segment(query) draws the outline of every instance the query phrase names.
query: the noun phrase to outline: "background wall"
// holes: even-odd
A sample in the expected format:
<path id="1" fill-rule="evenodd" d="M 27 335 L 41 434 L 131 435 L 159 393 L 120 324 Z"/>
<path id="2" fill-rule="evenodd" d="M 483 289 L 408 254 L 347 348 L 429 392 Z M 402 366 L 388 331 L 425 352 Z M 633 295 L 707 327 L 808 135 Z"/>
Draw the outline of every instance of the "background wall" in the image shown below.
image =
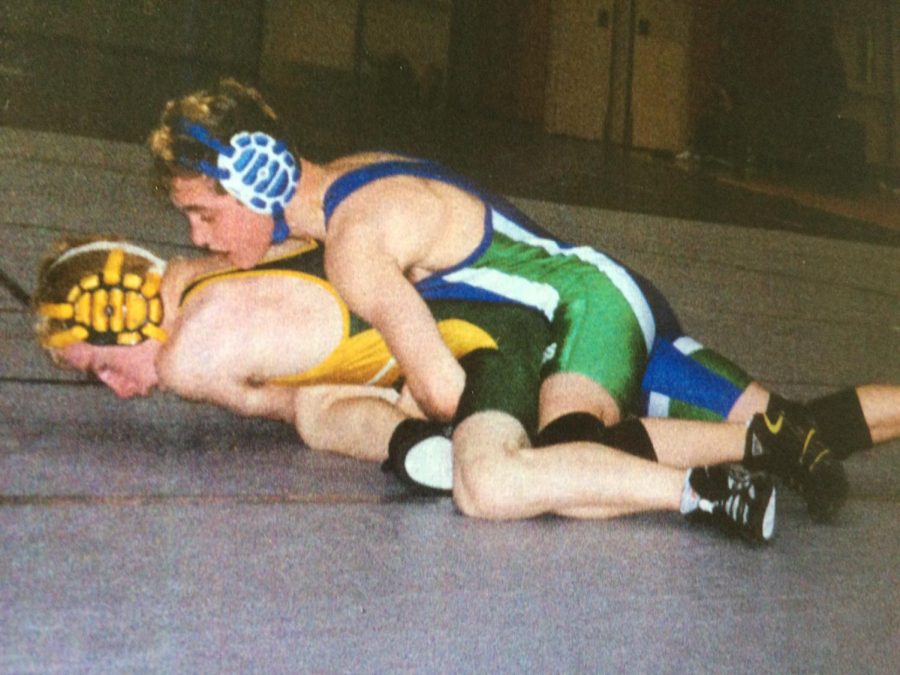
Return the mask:
<path id="1" fill-rule="evenodd" d="M 262 86 L 278 108 L 287 111 L 308 148 L 323 155 L 409 139 L 418 145 L 439 142 L 449 132 L 486 117 L 544 132 L 676 153 L 699 141 L 710 141 L 734 163 L 786 164 L 806 170 L 813 165 L 868 166 L 880 176 L 900 172 L 900 133 L 897 129 L 900 97 L 900 7 L 892 0 L 512 0 L 86 0 L 22 0 L 0 4 L 0 124 L 140 141 L 153 123 L 164 100 L 227 74 Z M 842 120 L 834 129 L 816 130 L 806 122 L 838 100 Z M 821 74 L 839 69 L 844 87 L 832 86 Z M 728 92 L 738 78 L 744 90 Z"/>
<path id="2" fill-rule="evenodd" d="M 633 96 L 632 102 L 633 116 L 632 144 L 638 147 L 668 150 L 676 152 L 688 146 L 690 125 L 688 104 L 690 88 L 689 56 L 691 45 L 691 22 L 694 9 L 691 0 L 641 0 L 638 5 L 634 53 Z"/>
<path id="3" fill-rule="evenodd" d="M 510 0 L 488 3 L 477 0 L 455 0 L 449 63 L 449 97 L 455 107 L 474 112 L 482 111 L 502 118 L 521 120 L 543 127 L 548 83 L 548 57 L 551 46 L 551 17 L 558 0 Z"/>
<path id="4" fill-rule="evenodd" d="M 356 22 L 359 0 L 307 0 L 299 3 L 291 0 L 270 0 L 264 3 L 263 14 L 265 33 L 262 47 L 261 76 L 277 84 L 293 84 L 290 69 L 302 65 L 316 66 L 346 71 L 353 70 Z"/>
<path id="5" fill-rule="evenodd" d="M 592 0 L 558 0 L 552 4 L 549 74 L 546 107 L 546 128 L 553 133 L 568 134 L 584 138 L 599 139 L 603 138 L 610 91 L 610 61 L 612 54 L 612 2 L 598 3 Z"/>
<path id="6" fill-rule="evenodd" d="M 354 149 L 361 145 L 392 144 L 392 139 L 429 132 L 421 126 L 424 110 L 426 122 L 435 122 L 428 116 L 443 105 L 449 55 L 453 5 L 451 0 L 307 0 L 301 4 L 290 0 L 270 0 L 264 4 L 263 19 L 265 28 L 259 78 L 278 109 L 291 111 L 291 118 L 312 154 L 326 155 Z"/>
<path id="7" fill-rule="evenodd" d="M 254 78 L 258 70 L 262 26 L 261 3 L 241 0 L 144 0 L 136 1 L 75 0 L 65 3 L 48 0 L 20 0 L 0 4 L 0 124 L 41 129 L 60 129 L 70 133 L 140 140 L 155 121 L 164 100 L 222 72 L 245 78 Z"/>
<path id="8" fill-rule="evenodd" d="M 836 42 L 843 59 L 848 89 L 844 115 L 862 123 L 865 134 L 866 157 L 874 165 L 900 167 L 900 132 L 897 128 L 897 121 L 900 116 L 900 7 L 892 0 L 839 0 L 835 17 L 835 32 Z"/>

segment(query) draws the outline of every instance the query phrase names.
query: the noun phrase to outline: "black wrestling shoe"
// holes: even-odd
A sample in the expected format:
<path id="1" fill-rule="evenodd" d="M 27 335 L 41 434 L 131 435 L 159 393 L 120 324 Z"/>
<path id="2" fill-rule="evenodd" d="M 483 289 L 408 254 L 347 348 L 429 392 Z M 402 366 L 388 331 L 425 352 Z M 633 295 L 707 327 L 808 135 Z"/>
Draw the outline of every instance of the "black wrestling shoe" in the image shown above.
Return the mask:
<path id="1" fill-rule="evenodd" d="M 770 477 L 763 473 L 751 473 L 741 465 L 724 465 L 692 469 L 688 478 L 685 495 L 682 501 L 682 512 L 691 520 L 708 520 L 715 523 L 727 531 L 735 532 L 750 542 L 761 543 L 770 541 L 774 535 L 776 511 L 776 490 Z"/>
<path id="2" fill-rule="evenodd" d="M 410 418 L 401 422 L 395 430 L 389 442 L 389 457 L 381 468 L 393 472 L 395 476 L 415 493 L 423 495 L 448 496 L 452 494 L 453 473 L 451 427 L 433 422 Z"/>
<path id="3" fill-rule="evenodd" d="M 805 500 L 810 515 L 816 522 L 826 522 L 832 520 L 847 499 L 848 483 L 843 465 L 832 453 L 822 440 L 810 416 L 806 414 L 800 405 L 773 413 L 758 414 L 754 416 L 748 429 L 744 463 L 751 471 L 766 471 L 779 478 L 789 487 L 798 491 Z"/>

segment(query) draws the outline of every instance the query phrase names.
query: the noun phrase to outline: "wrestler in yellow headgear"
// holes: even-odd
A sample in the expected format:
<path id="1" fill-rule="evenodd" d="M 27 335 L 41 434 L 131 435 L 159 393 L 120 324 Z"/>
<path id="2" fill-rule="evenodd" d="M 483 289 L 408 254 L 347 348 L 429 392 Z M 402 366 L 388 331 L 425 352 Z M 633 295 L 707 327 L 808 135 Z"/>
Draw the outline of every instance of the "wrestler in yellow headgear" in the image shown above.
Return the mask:
<path id="1" fill-rule="evenodd" d="M 165 262 L 142 247 L 118 241 L 98 240 L 70 248 L 46 263 L 43 267 L 34 301 L 38 321 L 37 330 L 42 346 L 46 349 L 58 349 L 80 341 L 95 345 L 136 345 L 149 338 L 164 342 L 167 336 L 162 328 L 163 308 L 159 293 Z"/>

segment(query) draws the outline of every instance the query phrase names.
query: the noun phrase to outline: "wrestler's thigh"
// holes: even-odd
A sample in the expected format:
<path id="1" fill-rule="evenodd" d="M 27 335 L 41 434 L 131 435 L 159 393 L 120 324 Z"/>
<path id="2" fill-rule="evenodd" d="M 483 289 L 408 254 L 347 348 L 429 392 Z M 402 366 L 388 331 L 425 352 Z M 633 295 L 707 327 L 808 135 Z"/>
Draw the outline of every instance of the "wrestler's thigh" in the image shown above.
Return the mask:
<path id="1" fill-rule="evenodd" d="M 619 409 L 627 409 L 637 396 L 647 359 L 647 339 L 639 322 L 633 304 L 610 280 L 600 274 L 584 278 L 577 297 L 568 298 L 554 321 L 556 351 L 544 370 L 548 376 L 560 373 L 575 373 L 594 381 L 612 397 Z"/>
<path id="2" fill-rule="evenodd" d="M 562 372 L 547 377 L 541 385 L 539 401 L 539 428 L 543 429 L 549 423 L 567 414 L 578 412 L 586 412 L 601 420 L 606 426 L 612 426 L 621 420 L 621 409 L 619 404 L 605 388 L 594 380 L 578 373 Z"/>

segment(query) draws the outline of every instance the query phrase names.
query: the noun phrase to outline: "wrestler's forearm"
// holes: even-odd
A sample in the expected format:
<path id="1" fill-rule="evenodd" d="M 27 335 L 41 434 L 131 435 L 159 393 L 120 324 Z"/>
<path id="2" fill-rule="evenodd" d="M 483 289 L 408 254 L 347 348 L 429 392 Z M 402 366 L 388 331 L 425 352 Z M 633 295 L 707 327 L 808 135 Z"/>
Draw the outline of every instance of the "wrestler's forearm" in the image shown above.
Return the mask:
<path id="1" fill-rule="evenodd" d="M 376 251 L 369 253 L 368 248 L 364 256 L 332 256 L 328 270 L 329 278 L 350 308 L 379 331 L 403 371 L 407 384 L 420 408 L 431 418 L 448 421 L 454 417 L 459 400 L 465 385 L 465 373 L 444 341 L 430 310 L 416 288 L 404 277 L 395 260 Z"/>
<path id="2" fill-rule="evenodd" d="M 465 373 L 446 345 L 428 309 L 417 296 L 414 303 L 412 298 L 401 310 L 392 314 L 388 307 L 373 318 L 373 324 L 380 330 L 406 378 L 406 384 L 416 403 L 430 418 L 447 421 L 453 418 L 465 384 Z"/>
<path id="3" fill-rule="evenodd" d="M 261 417 L 289 423 L 294 423 L 294 390 L 285 386 L 269 385 L 256 386 L 244 382 L 232 381 L 222 378 L 215 380 L 201 380 L 177 381 L 171 378 L 161 378 L 160 388 L 186 399 L 222 407 L 236 414 L 249 417 Z"/>

